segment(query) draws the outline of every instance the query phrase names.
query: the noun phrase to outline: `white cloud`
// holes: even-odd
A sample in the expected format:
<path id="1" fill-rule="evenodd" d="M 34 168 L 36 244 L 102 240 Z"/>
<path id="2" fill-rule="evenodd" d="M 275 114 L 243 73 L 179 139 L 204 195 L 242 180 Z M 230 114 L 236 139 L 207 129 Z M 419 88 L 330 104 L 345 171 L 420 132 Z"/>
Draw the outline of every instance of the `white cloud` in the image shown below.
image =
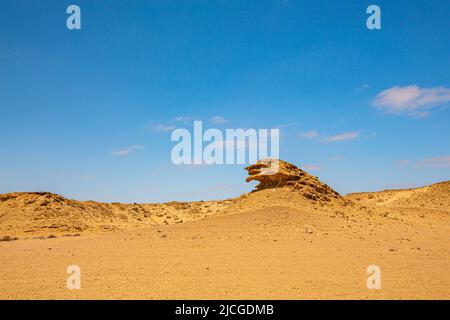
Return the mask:
<path id="1" fill-rule="evenodd" d="M 275 126 L 274 128 L 277 128 L 281 130 L 281 129 L 285 129 L 291 127 L 297 126 L 301 123 L 299 122 L 290 122 L 292 123 L 287 123 Z"/>
<path id="2" fill-rule="evenodd" d="M 365 139 L 371 139 L 376 137 L 377 135 L 377 133 L 375 132 L 371 132 L 366 134 L 362 137 Z"/>
<path id="3" fill-rule="evenodd" d="M 403 168 L 409 166 L 411 163 L 411 161 L 407 159 L 403 160 L 401 160 L 397 162 L 398 166 L 402 167 Z"/>
<path id="4" fill-rule="evenodd" d="M 155 131 L 165 132 L 174 130 L 175 128 L 175 126 L 171 125 L 166 125 L 161 124 L 154 126 L 152 129 Z"/>
<path id="5" fill-rule="evenodd" d="M 397 165 L 403 168 L 413 168 L 417 169 L 432 168 L 450 168 L 450 155 L 446 155 L 448 156 L 442 156 L 425 158 L 420 160 L 414 161 L 407 159 L 401 160 L 397 162 Z"/>
<path id="6" fill-rule="evenodd" d="M 177 122 L 181 122 L 186 123 L 194 121 L 197 118 L 190 116 L 179 116 L 175 118 L 171 121 Z"/>
<path id="7" fill-rule="evenodd" d="M 111 152 L 110 154 L 116 156 L 126 156 L 133 152 L 134 151 L 143 149 L 145 148 L 141 145 L 131 145 L 129 146 L 121 149 L 117 149 Z"/>
<path id="8" fill-rule="evenodd" d="M 359 135 L 359 133 L 357 132 L 347 132 L 327 137 L 324 140 L 325 143 L 337 142 L 340 141 L 356 139 Z"/>
<path id="9" fill-rule="evenodd" d="M 210 117 L 210 122 L 214 124 L 220 124 L 225 123 L 229 120 L 226 119 L 222 116 L 215 116 L 211 118 Z"/>
<path id="10" fill-rule="evenodd" d="M 419 161 L 416 167 L 421 168 L 425 167 L 438 168 L 445 168 L 450 167 L 450 155 L 448 156 L 444 156 L 427 158 Z"/>
<path id="11" fill-rule="evenodd" d="M 304 139 L 314 139 L 318 137 L 319 137 L 319 132 L 316 130 L 311 130 L 301 133 L 298 134 L 298 137 Z"/>
<path id="12" fill-rule="evenodd" d="M 321 168 L 320 166 L 314 165 L 305 165 L 301 167 L 303 170 L 307 171 L 311 171 L 320 170 Z"/>
<path id="13" fill-rule="evenodd" d="M 441 105 L 450 101 L 450 88 L 443 87 L 425 88 L 420 88 L 415 85 L 401 87 L 397 86 L 385 90 L 379 93 L 372 102 L 374 106 L 385 113 L 398 115 L 405 114 L 417 117 L 425 117 L 429 114 L 425 110 Z"/>
<path id="14" fill-rule="evenodd" d="M 366 90 L 371 88 L 373 86 L 369 84 L 364 83 L 366 84 L 363 84 L 357 88 L 356 87 L 356 91 L 358 91 L 358 92 Z"/>

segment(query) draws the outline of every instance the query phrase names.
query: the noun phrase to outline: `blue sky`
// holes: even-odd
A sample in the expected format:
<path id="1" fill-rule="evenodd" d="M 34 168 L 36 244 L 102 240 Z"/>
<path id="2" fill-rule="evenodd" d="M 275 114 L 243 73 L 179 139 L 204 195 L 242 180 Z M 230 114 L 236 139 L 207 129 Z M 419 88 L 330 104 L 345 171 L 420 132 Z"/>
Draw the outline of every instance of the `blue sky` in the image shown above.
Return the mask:
<path id="1" fill-rule="evenodd" d="M 281 128 L 280 157 L 304 168 L 342 193 L 417 186 L 450 179 L 450 1 L 226 1 L 41 1 L 1 0 L 0 5 L 0 193 L 45 190 L 82 200 L 141 202 L 227 198 L 251 190 L 253 186 L 245 183 L 246 172 L 240 165 L 208 166 L 174 166 L 171 161 L 170 128 L 191 128 L 193 119 L 203 120 L 206 127 L 225 128 Z M 380 5 L 382 15 L 382 30 L 366 29 L 366 8 L 371 4 Z M 81 7 L 82 29 L 70 31 L 66 28 L 66 9 L 72 3 Z"/>

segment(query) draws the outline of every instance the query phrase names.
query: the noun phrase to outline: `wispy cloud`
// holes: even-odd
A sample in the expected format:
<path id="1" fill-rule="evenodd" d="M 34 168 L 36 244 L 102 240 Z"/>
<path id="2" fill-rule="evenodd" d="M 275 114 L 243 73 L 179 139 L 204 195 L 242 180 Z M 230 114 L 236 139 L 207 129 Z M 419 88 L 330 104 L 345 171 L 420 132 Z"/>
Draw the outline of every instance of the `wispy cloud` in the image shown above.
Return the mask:
<path id="1" fill-rule="evenodd" d="M 355 90 L 358 92 L 366 90 L 371 88 L 373 86 L 369 84 L 362 84 L 362 85 L 356 88 Z"/>
<path id="2" fill-rule="evenodd" d="M 126 156 L 135 151 L 138 150 L 144 149 L 145 148 L 141 145 L 131 145 L 127 147 L 119 149 L 113 150 L 110 154 L 114 156 Z"/>
<path id="3" fill-rule="evenodd" d="M 398 167 L 407 168 L 421 169 L 432 168 L 450 168 L 450 155 L 446 155 L 448 156 L 444 156 L 430 157 L 418 160 L 414 160 L 404 159 L 397 162 Z"/>
<path id="4" fill-rule="evenodd" d="M 422 168 L 426 167 L 431 168 L 446 168 L 450 167 L 450 154 L 449 156 L 445 156 L 426 158 L 419 161 L 418 160 L 416 167 L 418 168 Z"/>
<path id="5" fill-rule="evenodd" d="M 314 139 L 319 137 L 319 132 L 316 130 L 308 130 L 310 131 L 303 132 L 298 134 L 298 137 L 302 139 Z"/>
<path id="6" fill-rule="evenodd" d="M 153 131 L 162 132 L 166 132 L 174 130 L 177 126 L 173 123 L 180 123 L 187 124 L 197 120 L 197 118 L 192 116 L 186 116 L 182 115 L 175 118 L 169 121 L 169 124 L 162 124 L 152 125 L 150 124 L 146 125 L 146 128 L 151 130 Z"/>
<path id="7" fill-rule="evenodd" d="M 301 132 L 296 135 L 300 139 L 320 139 L 319 141 L 323 143 L 330 143 L 347 140 L 352 140 L 357 138 L 360 136 L 359 132 L 354 131 L 346 132 L 345 132 L 338 134 L 326 136 L 322 134 L 320 134 L 318 130 L 313 129 L 305 132 Z M 368 138 L 375 136 L 373 135 L 375 134 L 370 134 L 372 135 L 365 137 Z"/>
<path id="8" fill-rule="evenodd" d="M 366 139 L 371 139 L 376 137 L 377 135 L 377 133 L 375 132 L 371 132 L 366 134 L 361 138 Z"/>
<path id="9" fill-rule="evenodd" d="M 340 134 L 329 136 L 324 138 L 323 142 L 328 143 L 343 141 L 348 140 L 352 140 L 358 138 L 359 134 L 358 132 L 345 132 Z"/>
<path id="10" fill-rule="evenodd" d="M 450 88 L 443 87 L 425 88 L 421 88 L 415 85 L 401 87 L 397 86 L 385 90 L 379 93 L 372 102 L 374 106 L 385 113 L 390 114 L 399 115 L 406 114 L 415 117 L 426 117 L 429 113 L 427 110 L 441 105 L 450 101 Z"/>
<path id="11" fill-rule="evenodd" d="M 210 122 L 214 124 L 222 124 L 228 122 L 228 121 L 225 117 L 221 116 L 215 116 L 210 118 Z"/>
<path id="12" fill-rule="evenodd" d="M 279 130 L 284 129 L 297 126 L 301 124 L 300 122 L 290 122 L 292 123 L 287 123 L 278 125 L 273 128 L 275 128 L 279 129 L 281 129 Z"/>
<path id="13" fill-rule="evenodd" d="M 171 120 L 174 122 L 179 122 L 188 123 L 193 121 L 197 119 L 196 117 L 190 116 L 179 116 Z"/>
<path id="14" fill-rule="evenodd" d="M 403 159 L 405 160 L 401 160 L 397 162 L 397 164 L 398 166 L 403 168 L 408 167 L 411 163 L 411 161 L 407 159 Z"/>
<path id="15" fill-rule="evenodd" d="M 171 125 L 167 125 L 159 124 L 151 128 L 155 131 L 164 132 L 171 131 L 175 129 L 175 126 Z"/>
<path id="16" fill-rule="evenodd" d="M 306 171 L 313 171 L 320 170 L 321 168 L 320 166 L 314 165 L 304 165 L 300 167 L 302 168 L 302 169 Z"/>

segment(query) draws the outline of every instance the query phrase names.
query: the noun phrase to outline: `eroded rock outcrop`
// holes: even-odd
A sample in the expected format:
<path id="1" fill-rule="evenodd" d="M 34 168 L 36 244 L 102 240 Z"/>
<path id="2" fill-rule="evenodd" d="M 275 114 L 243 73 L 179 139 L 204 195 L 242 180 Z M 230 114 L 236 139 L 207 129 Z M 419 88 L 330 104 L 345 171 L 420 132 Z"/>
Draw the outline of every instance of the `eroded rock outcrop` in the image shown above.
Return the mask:
<path id="1" fill-rule="evenodd" d="M 313 176 L 293 165 L 285 161 L 272 159 L 259 160 L 256 164 L 246 167 L 249 177 L 245 180 L 248 182 L 256 180 L 260 182 L 256 187 L 256 191 L 273 188 L 280 188 L 287 187 L 301 192 L 305 198 L 313 200 L 323 200 L 327 201 L 333 198 L 340 198 L 340 195 L 329 186 L 321 182 L 318 178 Z"/>

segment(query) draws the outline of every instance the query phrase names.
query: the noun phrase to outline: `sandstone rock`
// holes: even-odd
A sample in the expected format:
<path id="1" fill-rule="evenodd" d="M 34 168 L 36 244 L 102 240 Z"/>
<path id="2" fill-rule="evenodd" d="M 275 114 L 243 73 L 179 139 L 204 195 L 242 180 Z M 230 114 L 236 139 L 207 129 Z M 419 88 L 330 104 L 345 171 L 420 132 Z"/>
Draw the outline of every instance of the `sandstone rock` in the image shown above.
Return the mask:
<path id="1" fill-rule="evenodd" d="M 320 180 L 295 166 L 285 161 L 273 159 L 265 159 L 245 168 L 248 172 L 249 176 L 246 180 L 248 182 L 255 180 L 261 182 L 256 187 L 256 191 L 273 188 L 283 188 L 285 187 L 300 191 L 304 196 L 306 198 L 312 200 L 329 200 L 332 198 L 340 198 L 339 194 L 327 185 L 321 182 Z"/>

